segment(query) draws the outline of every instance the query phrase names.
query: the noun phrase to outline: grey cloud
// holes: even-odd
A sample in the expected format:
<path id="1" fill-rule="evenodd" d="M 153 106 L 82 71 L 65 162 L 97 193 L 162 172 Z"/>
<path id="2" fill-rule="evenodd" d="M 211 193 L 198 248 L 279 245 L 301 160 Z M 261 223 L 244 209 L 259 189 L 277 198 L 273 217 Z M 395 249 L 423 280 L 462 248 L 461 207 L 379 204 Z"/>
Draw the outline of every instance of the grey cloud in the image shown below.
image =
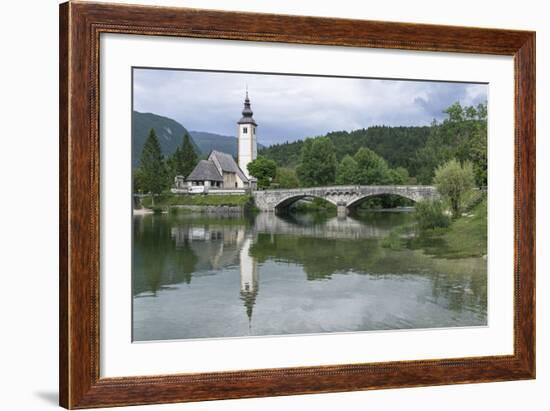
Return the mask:
<path id="1" fill-rule="evenodd" d="M 444 118 L 443 110 L 457 100 L 466 105 L 475 104 L 487 100 L 487 85 L 434 82 L 275 75 L 240 73 L 228 73 L 173 70 L 134 69 L 134 109 L 144 112 L 151 112 L 175 119 L 188 129 L 235 135 L 236 123 L 240 117 L 246 86 L 248 85 L 254 116 L 259 125 L 259 141 L 265 145 L 319 135 L 338 130 L 350 130 L 377 125 L 428 125 L 434 118 L 440 120 Z"/>

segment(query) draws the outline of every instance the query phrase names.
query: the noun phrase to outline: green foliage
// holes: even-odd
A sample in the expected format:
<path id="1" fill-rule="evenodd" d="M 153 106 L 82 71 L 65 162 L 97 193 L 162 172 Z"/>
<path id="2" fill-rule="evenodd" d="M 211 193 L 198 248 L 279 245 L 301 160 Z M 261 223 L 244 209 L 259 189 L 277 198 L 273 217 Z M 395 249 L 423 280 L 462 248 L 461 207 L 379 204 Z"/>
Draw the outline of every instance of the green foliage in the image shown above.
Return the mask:
<path id="1" fill-rule="evenodd" d="M 277 167 L 275 161 L 266 158 L 261 155 L 247 165 L 248 172 L 257 179 L 258 188 L 268 188 L 272 181 L 276 177 Z"/>
<path id="2" fill-rule="evenodd" d="M 337 171 L 336 180 L 336 184 L 343 185 L 354 184 L 358 173 L 358 165 L 354 158 L 347 154 L 342 160 L 339 165 Z"/>
<path id="3" fill-rule="evenodd" d="M 476 206 L 472 208 L 470 215 L 453 221 L 449 230 L 444 233 L 443 238 L 448 248 L 447 255 L 452 258 L 460 258 L 468 256 L 479 256 L 487 253 L 487 204 L 486 195 L 482 195 L 481 201 Z"/>
<path id="4" fill-rule="evenodd" d="M 434 121 L 430 129 L 430 133 L 425 145 L 417 151 L 417 163 L 419 167 L 416 177 L 423 184 L 431 184 L 437 166 L 455 158 L 461 162 L 470 161 L 473 165 L 475 176 L 475 183 L 479 186 L 485 186 L 487 182 L 487 103 L 476 106 L 464 107 L 457 102 L 444 111 L 449 116 L 440 125 Z"/>
<path id="5" fill-rule="evenodd" d="M 336 206 L 328 201 L 318 198 L 314 198 L 309 201 L 299 201 L 292 205 L 292 211 L 300 213 L 310 212 L 329 213 L 336 213 Z"/>
<path id="6" fill-rule="evenodd" d="M 372 150 L 385 159 L 391 167 L 403 167 L 407 169 L 410 175 L 416 175 L 416 171 L 419 166 L 417 163 L 418 159 L 414 155 L 418 149 L 424 146 L 430 132 L 430 127 L 398 127 L 374 126 L 367 129 L 359 129 L 351 132 L 339 131 L 329 133 L 324 136 L 330 139 L 333 143 L 337 161 L 341 162 L 346 155 L 352 156 L 362 147 L 366 147 Z M 274 145 L 260 150 L 261 154 L 276 161 L 279 167 L 296 167 L 300 162 L 302 149 L 305 144 L 304 140 L 289 142 Z"/>
<path id="7" fill-rule="evenodd" d="M 181 137 L 188 131 L 181 124 L 169 118 L 150 113 L 142 113 L 137 111 L 133 111 L 132 116 L 132 167 L 135 171 L 139 166 L 140 156 L 151 129 L 154 129 L 159 141 L 161 147 L 161 151 L 164 157 L 168 158 L 173 155 L 177 148 L 181 146 Z M 199 153 L 200 151 L 193 138 L 191 140 L 196 152 Z"/>
<path id="8" fill-rule="evenodd" d="M 422 229 L 433 229 L 441 227 L 449 227 L 451 220 L 445 213 L 444 207 L 442 201 L 428 201 L 417 202 L 416 207 L 416 211 L 415 215 L 418 225 Z"/>
<path id="9" fill-rule="evenodd" d="M 139 189 L 146 193 L 157 194 L 161 193 L 167 186 L 167 174 L 159 142 L 154 129 L 151 129 L 143 147 L 140 160 L 139 168 L 136 174 L 137 178 L 135 181 L 139 185 Z"/>
<path id="10" fill-rule="evenodd" d="M 416 181 L 422 184 L 431 184 L 437 166 L 456 157 L 460 162 L 469 161 L 473 164 L 476 186 L 487 186 L 487 107 L 486 103 L 473 107 L 463 107 L 457 102 L 445 110 L 448 118 L 441 122 L 434 121 L 430 127 L 395 127 L 377 126 L 350 132 L 342 131 L 332 132 L 323 137 L 317 137 L 313 139 L 327 138 L 332 141 L 337 160 L 341 169 L 343 159 L 347 156 L 353 156 L 362 148 L 368 148 L 386 161 L 387 169 L 405 169 L 408 173 L 405 184 Z M 274 145 L 261 150 L 261 154 L 277 162 L 280 167 L 293 167 L 300 166 L 303 151 L 309 143 L 305 140 Z M 344 168 L 336 176 L 336 184 L 347 184 L 364 179 L 365 175 L 356 179 L 351 177 L 353 173 L 347 171 L 353 167 L 348 159 Z M 389 181 L 404 181 L 393 172 L 389 171 Z"/>
<path id="11" fill-rule="evenodd" d="M 480 199 L 477 203 L 470 211 L 468 215 L 452 221 L 448 228 L 436 228 L 432 230 L 422 230 L 417 237 L 407 240 L 410 246 L 423 249 L 426 254 L 442 258 L 450 259 L 472 257 L 480 257 L 486 255 L 487 251 L 487 203 L 485 194 L 481 192 Z"/>
<path id="12" fill-rule="evenodd" d="M 143 182 L 143 174 L 142 170 L 139 168 L 133 172 L 133 192 L 136 193 L 143 193 L 144 189 Z"/>
<path id="13" fill-rule="evenodd" d="M 184 135 L 183 141 L 180 152 L 181 159 L 179 165 L 178 174 L 182 175 L 187 177 L 194 169 L 198 162 L 198 158 L 197 154 L 194 149 L 191 139 L 187 131 Z"/>
<path id="14" fill-rule="evenodd" d="M 408 171 L 403 167 L 397 167 L 399 168 L 391 169 L 389 171 L 389 179 L 391 184 L 399 185 L 403 185 L 408 184 L 410 179 Z"/>
<path id="15" fill-rule="evenodd" d="M 388 209 L 398 207 L 411 207 L 415 205 L 414 201 L 411 200 L 398 195 L 389 194 L 385 195 L 373 196 L 368 198 L 361 202 L 358 206 L 358 210 L 371 209 Z"/>
<path id="16" fill-rule="evenodd" d="M 469 161 L 461 165 L 457 160 L 453 159 L 436 169 L 435 173 L 434 182 L 439 192 L 445 199 L 449 201 L 454 218 L 460 216 L 464 199 L 466 194 L 474 185 L 474 177 L 473 166 Z"/>
<path id="17" fill-rule="evenodd" d="M 347 155 L 341 161 L 337 171 L 336 183 L 341 185 L 352 184 L 369 184 L 373 185 L 382 184 L 407 184 L 410 179 L 407 169 L 400 167 L 391 170 L 384 159 L 373 151 L 364 147 L 358 150 L 354 157 Z"/>
<path id="18" fill-rule="evenodd" d="M 180 175 L 186 177 L 189 175 L 198 163 L 198 158 L 190 138 L 189 134 L 185 131 L 181 146 L 177 147 L 175 153 L 167 160 L 167 168 L 169 176 L 169 182 L 172 183 L 175 176 Z"/>
<path id="19" fill-rule="evenodd" d="M 373 151 L 365 147 L 361 147 L 354 156 L 354 159 L 357 164 L 357 173 L 354 182 L 355 184 L 366 185 L 381 185 L 390 183 L 389 169 L 385 160 Z"/>
<path id="20" fill-rule="evenodd" d="M 299 187 L 300 184 L 296 173 L 293 169 L 287 168 L 277 168 L 275 179 L 274 181 L 274 185 L 279 188 L 294 188 Z"/>
<path id="21" fill-rule="evenodd" d="M 311 139 L 306 139 L 303 145 L 301 153 L 301 161 L 296 171 L 298 178 L 303 186 L 318 186 L 334 184 L 336 175 L 337 162 L 336 158 L 334 145 L 330 139 L 326 137 Z"/>

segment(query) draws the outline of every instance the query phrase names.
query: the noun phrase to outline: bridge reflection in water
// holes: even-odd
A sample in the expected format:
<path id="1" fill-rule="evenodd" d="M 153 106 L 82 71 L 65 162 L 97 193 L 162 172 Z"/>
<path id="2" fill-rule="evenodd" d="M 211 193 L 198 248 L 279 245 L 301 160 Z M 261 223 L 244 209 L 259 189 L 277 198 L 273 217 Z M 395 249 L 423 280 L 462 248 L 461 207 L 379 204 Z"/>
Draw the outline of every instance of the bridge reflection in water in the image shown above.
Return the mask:
<path id="1" fill-rule="evenodd" d="M 144 216 L 134 218 L 134 245 L 133 283 L 134 305 L 134 338 L 138 340 L 284 334 L 293 333 L 486 324 L 486 263 L 481 259 L 444 260 L 427 256 L 421 251 L 410 249 L 396 251 L 381 246 L 381 241 L 388 238 L 395 227 L 405 227 L 410 215 L 406 213 L 376 213 L 369 216 L 318 218 L 310 214 L 281 216 L 270 213 L 260 213 L 252 219 L 237 217 L 211 217 L 202 215 L 162 216 Z M 414 296 L 407 304 L 422 308 L 416 313 L 401 307 L 396 312 L 388 304 L 402 304 Z M 376 316 L 366 306 L 353 313 L 353 306 L 373 303 L 378 300 Z M 334 305 L 343 298 L 351 298 L 352 292 L 355 297 L 342 306 Z M 361 311 L 365 317 L 357 324 L 352 321 Z M 327 306 L 332 314 L 313 314 Z M 383 292 L 382 287 L 391 287 Z"/>

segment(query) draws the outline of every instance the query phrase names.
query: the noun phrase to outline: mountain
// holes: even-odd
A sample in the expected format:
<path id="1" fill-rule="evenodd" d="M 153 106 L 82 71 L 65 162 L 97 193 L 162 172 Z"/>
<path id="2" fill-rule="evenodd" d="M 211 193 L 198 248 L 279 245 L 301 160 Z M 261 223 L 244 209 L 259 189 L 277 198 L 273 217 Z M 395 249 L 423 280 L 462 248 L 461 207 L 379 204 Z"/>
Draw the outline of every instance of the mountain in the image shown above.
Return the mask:
<path id="1" fill-rule="evenodd" d="M 138 167 L 142 150 L 151 128 L 154 129 L 159 140 L 162 152 L 165 157 L 170 156 L 182 142 L 183 136 L 187 131 L 185 127 L 178 122 L 170 118 L 150 113 L 142 113 L 137 111 L 133 111 L 132 124 L 132 164 L 133 168 Z M 237 138 L 233 136 L 229 136 L 200 131 L 188 131 L 192 143 L 197 154 L 202 157 L 206 157 L 212 150 L 218 150 L 232 155 L 237 158 Z M 265 146 L 258 144 L 258 150 L 265 149 Z"/>
<path id="2" fill-rule="evenodd" d="M 201 153 L 208 155 L 213 149 L 230 154 L 236 157 L 237 155 L 237 138 L 235 137 L 200 131 L 190 131 L 189 133 L 198 146 Z"/>
<path id="3" fill-rule="evenodd" d="M 208 155 L 213 150 L 221 151 L 237 157 L 237 138 L 233 136 L 229 136 L 200 131 L 189 131 L 190 134 L 204 155 Z M 263 145 L 258 143 L 258 150 L 266 148 Z"/>
<path id="4" fill-rule="evenodd" d="M 142 150 L 151 128 L 154 129 L 159 140 L 162 152 L 165 157 L 171 155 L 182 142 L 184 134 L 187 130 L 179 123 L 172 119 L 151 113 L 143 113 L 134 111 L 132 118 L 132 165 L 134 168 L 138 166 Z M 197 153 L 201 153 L 201 151 L 191 135 L 191 141 Z"/>

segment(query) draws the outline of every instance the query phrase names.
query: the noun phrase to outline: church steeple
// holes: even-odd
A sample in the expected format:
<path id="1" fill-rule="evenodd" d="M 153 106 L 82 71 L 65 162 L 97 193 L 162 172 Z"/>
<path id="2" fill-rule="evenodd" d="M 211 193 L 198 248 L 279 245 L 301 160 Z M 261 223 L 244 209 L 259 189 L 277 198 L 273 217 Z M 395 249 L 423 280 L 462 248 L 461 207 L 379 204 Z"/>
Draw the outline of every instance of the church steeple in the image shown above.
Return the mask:
<path id="1" fill-rule="evenodd" d="M 238 162 L 239 166 L 248 179 L 251 181 L 251 187 L 254 187 L 255 181 L 248 171 L 247 166 L 249 163 L 257 158 L 257 143 L 256 132 L 257 124 L 254 119 L 247 87 L 246 90 L 243 110 L 241 119 L 237 122 L 238 126 Z"/>
<path id="2" fill-rule="evenodd" d="M 258 126 L 253 118 L 253 112 L 251 108 L 250 99 L 249 100 L 248 90 L 246 90 L 246 94 L 244 102 L 244 107 L 242 113 L 242 117 L 238 123 L 239 124 L 253 124 L 254 126 Z"/>

